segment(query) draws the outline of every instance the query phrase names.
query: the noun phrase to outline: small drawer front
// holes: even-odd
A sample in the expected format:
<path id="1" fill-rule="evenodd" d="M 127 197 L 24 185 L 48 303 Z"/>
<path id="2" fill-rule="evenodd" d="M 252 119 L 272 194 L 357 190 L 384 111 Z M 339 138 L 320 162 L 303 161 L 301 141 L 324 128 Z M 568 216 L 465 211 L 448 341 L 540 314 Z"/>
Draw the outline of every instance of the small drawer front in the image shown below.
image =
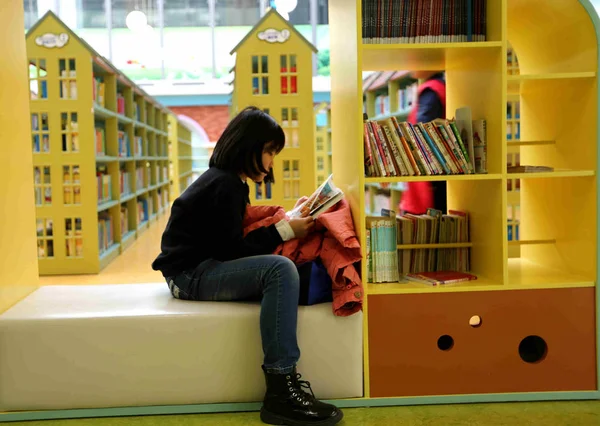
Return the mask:
<path id="1" fill-rule="evenodd" d="M 368 296 L 368 320 L 370 397 L 387 397 L 488 393 L 596 390 L 595 288 L 573 289 L 556 289 L 429 294 L 379 295 Z M 477 324 L 475 316 L 479 316 L 481 324 Z"/>

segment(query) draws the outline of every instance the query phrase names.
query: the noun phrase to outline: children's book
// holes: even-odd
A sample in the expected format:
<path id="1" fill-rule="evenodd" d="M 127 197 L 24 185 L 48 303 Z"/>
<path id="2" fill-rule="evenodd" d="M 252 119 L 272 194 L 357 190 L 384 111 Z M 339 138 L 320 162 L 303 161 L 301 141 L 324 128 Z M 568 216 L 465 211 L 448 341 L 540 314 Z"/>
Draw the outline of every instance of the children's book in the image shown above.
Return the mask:
<path id="1" fill-rule="evenodd" d="M 317 189 L 306 201 L 299 205 L 289 212 L 287 212 L 287 216 L 291 219 L 305 217 L 309 215 L 316 219 L 321 214 L 326 211 L 344 198 L 344 194 L 340 189 L 336 187 L 333 181 L 333 175 L 330 175 L 324 183 L 320 185 Z"/>
<path id="2" fill-rule="evenodd" d="M 476 280 L 478 276 L 469 273 L 454 271 L 439 271 L 433 272 L 410 273 L 406 275 L 406 278 L 411 281 L 437 286 L 438 285 L 450 284 L 474 280 Z"/>

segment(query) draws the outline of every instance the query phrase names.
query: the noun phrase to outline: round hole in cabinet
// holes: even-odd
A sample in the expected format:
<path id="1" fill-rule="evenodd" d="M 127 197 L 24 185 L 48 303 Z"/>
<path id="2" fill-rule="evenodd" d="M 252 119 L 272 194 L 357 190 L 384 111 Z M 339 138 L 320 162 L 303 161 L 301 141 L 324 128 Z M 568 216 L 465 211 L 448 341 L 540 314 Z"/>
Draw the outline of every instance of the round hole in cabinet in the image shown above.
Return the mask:
<path id="1" fill-rule="evenodd" d="M 474 328 L 477 328 L 481 326 L 482 322 L 482 320 L 480 316 L 479 315 L 475 315 L 471 317 L 469 321 L 469 325 Z"/>
<path id="2" fill-rule="evenodd" d="M 447 351 L 453 348 L 454 344 L 454 340 L 451 336 L 447 335 L 444 335 L 440 336 L 437 342 L 437 345 L 439 349 L 443 351 Z"/>
<path id="3" fill-rule="evenodd" d="M 535 335 L 531 335 L 526 337 L 520 342 L 519 347 L 519 354 L 522 360 L 528 363 L 537 363 L 543 361 L 547 355 L 548 349 L 547 345 L 544 339 Z"/>

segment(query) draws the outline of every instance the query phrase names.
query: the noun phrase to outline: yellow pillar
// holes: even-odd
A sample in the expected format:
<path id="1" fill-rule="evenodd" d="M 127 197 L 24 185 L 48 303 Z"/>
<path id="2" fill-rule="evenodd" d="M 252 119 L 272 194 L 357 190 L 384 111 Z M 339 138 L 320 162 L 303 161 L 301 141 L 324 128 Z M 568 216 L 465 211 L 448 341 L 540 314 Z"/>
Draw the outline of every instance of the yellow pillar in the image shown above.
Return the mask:
<path id="1" fill-rule="evenodd" d="M 32 148 L 29 123 L 29 92 L 27 74 L 27 62 L 24 31 L 24 17 L 23 2 L 15 1 L 3 2 L 0 17 L 0 29 L 4 42 L 0 46 L 0 314 L 34 290 L 39 285 L 36 248 L 35 215 L 33 181 Z"/>

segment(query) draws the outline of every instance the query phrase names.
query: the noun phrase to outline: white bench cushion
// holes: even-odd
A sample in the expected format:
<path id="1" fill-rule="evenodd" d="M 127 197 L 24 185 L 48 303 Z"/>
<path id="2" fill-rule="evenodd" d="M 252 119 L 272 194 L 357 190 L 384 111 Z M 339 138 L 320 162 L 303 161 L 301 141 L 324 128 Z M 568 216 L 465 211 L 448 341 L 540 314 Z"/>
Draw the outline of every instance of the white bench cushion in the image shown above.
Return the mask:
<path id="1" fill-rule="evenodd" d="M 0 316 L 0 410 L 30 410 L 262 401 L 265 387 L 261 367 L 263 360 L 259 326 L 259 305 L 254 303 L 190 302 L 172 299 L 166 283 L 88 286 L 49 286 L 40 288 Z M 317 398 L 332 399 L 362 396 L 362 313 L 347 317 L 334 317 L 330 303 L 299 308 L 298 338 L 302 354 L 298 369 L 312 385 Z"/>

